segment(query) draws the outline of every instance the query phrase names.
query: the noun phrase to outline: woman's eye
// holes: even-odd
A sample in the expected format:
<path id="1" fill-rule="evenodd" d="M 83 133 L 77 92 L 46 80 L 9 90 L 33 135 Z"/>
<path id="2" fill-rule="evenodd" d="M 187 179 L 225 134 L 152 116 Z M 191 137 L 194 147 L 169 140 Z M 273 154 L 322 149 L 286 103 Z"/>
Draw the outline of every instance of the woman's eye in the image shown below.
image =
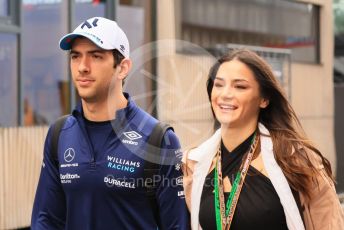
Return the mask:
<path id="1" fill-rule="evenodd" d="M 246 89 L 247 87 L 248 86 L 240 85 L 236 85 L 235 88 L 242 89 Z"/>
<path id="2" fill-rule="evenodd" d="M 215 83 L 214 86 L 217 87 L 222 87 L 222 84 L 220 83 Z"/>

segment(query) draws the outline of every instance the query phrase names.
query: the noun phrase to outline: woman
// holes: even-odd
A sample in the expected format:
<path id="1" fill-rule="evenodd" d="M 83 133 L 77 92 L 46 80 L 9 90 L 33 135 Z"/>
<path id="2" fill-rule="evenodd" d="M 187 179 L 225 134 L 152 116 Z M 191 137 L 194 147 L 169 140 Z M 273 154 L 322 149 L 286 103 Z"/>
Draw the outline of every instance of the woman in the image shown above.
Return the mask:
<path id="1" fill-rule="evenodd" d="M 305 229 L 309 230 L 330 229 L 344 229 L 344 215 L 334 188 L 330 163 L 306 138 L 296 115 L 275 78 L 269 65 L 254 52 L 244 49 L 240 49 L 222 57 L 211 69 L 207 83 L 207 89 L 209 98 L 214 115 L 221 126 L 214 135 L 198 147 L 185 153 L 183 158 L 184 184 L 186 199 L 191 215 L 191 229 L 261 229 Z"/>

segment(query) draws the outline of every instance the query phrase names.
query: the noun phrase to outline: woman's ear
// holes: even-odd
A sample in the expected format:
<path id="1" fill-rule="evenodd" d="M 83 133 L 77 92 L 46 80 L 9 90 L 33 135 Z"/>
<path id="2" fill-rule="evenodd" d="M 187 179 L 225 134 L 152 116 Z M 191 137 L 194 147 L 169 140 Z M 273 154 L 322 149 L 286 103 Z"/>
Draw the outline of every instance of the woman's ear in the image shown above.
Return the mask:
<path id="1" fill-rule="evenodd" d="M 125 59 L 123 60 L 122 60 L 120 64 L 116 66 L 116 73 L 118 70 L 118 72 L 117 76 L 118 80 L 124 80 L 126 78 L 130 71 L 132 66 L 132 61 L 129 59 Z"/>
<path id="2" fill-rule="evenodd" d="M 262 98 L 260 104 L 260 108 L 264 109 L 265 108 L 269 105 L 269 100 L 264 98 Z"/>

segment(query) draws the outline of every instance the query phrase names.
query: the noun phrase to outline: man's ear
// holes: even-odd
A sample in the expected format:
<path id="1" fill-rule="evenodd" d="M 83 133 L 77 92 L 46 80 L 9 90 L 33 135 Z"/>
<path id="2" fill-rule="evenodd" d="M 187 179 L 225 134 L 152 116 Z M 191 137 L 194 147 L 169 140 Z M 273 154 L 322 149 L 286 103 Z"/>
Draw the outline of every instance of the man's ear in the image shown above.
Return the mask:
<path id="1" fill-rule="evenodd" d="M 132 61 L 129 59 L 124 59 L 124 61 L 123 59 L 119 65 L 118 64 L 116 68 L 118 72 L 117 76 L 118 80 L 124 80 L 129 73 L 131 69 L 132 65 Z"/>

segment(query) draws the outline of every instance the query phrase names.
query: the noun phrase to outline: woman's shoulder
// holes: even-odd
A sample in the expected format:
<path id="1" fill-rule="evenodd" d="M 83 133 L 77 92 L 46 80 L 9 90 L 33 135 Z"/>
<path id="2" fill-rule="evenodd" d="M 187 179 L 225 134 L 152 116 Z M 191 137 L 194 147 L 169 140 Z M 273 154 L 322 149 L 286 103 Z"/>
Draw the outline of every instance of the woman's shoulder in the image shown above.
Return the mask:
<path id="1" fill-rule="evenodd" d="M 197 148 L 198 147 L 193 147 L 195 148 L 188 149 L 184 151 L 183 150 L 183 155 L 182 160 L 183 168 L 182 166 L 184 176 L 187 176 L 193 173 L 195 164 L 198 162 L 198 161 L 190 159 L 189 157 L 191 152 Z"/>
<path id="2" fill-rule="evenodd" d="M 323 164 L 322 158 L 315 152 L 311 150 L 303 150 L 310 162 L 316 169 L 313 175 L 311 184 L 312 186 L 310 196 L 309 198 L 300 193 L 301 202 L 303 203 L 304 211 L 305 223 L 307 227 L 311 226 L 315 229 L 344 229 L 344 213 L 339 201 L 332 178 L 327 173 Z"/>
<path id="3" fill-rule="evenodd" d="M 201 143 L 197 147 L 191 148 L 185 151 L 184 152 L 183 160 L 190 160 L 195 162 L 199 162 L 203 160 L 207 160 L 208 156 L 209 156 L 216 152 L 220 143 L 221 139 L 221 131 L 219 128 L 213 135 L 206 140 Z"/>
<path id="4" fill-rule="evenodd" d="M 221 131 L 219 128 L 213 135 L 196 147 L 188 149 L 184 151 L 183 152 L 182 162 L 183 164 L 183 170 L 184 176 L 189 176 L 193 174 L 195 167 L 198 163 L 201 163 L 206 162 L 212 159 L 216 152 L 220 143 L 221 139 Z"/>
<path id="5" fill-rule="evenodd" d="M 324 160 L 327 160 L 319 154 L 322 154 L 317 152 L 311 149 L 304 147 L 300 147 L 292 154 L 298 154 L 298 158 L 299 164 L 305 167 L 308 165 L 308 168 L 313 168 L 311 178 L 312 178 L 311 182 L 310 197 L 310 201 L 314 201 L 318 199 L 320 193 L 326 194 L 326 196 L 333 196 L 337 198 L 335 190 L 334 182 L 333 181 L 332 176 L 326 169 L 324 165 Z M 311 167 L 309 167 L 311 163 Z"/>
<path id="6" fill-rule="evenodd" d="M 319 170 L 324 168 L 324 167 L 321 156 L 314 151 L 308 148 L 304 147 L 301 147 L 297 150 L 304 156 L 305 156 L 314 167 Z"/>

